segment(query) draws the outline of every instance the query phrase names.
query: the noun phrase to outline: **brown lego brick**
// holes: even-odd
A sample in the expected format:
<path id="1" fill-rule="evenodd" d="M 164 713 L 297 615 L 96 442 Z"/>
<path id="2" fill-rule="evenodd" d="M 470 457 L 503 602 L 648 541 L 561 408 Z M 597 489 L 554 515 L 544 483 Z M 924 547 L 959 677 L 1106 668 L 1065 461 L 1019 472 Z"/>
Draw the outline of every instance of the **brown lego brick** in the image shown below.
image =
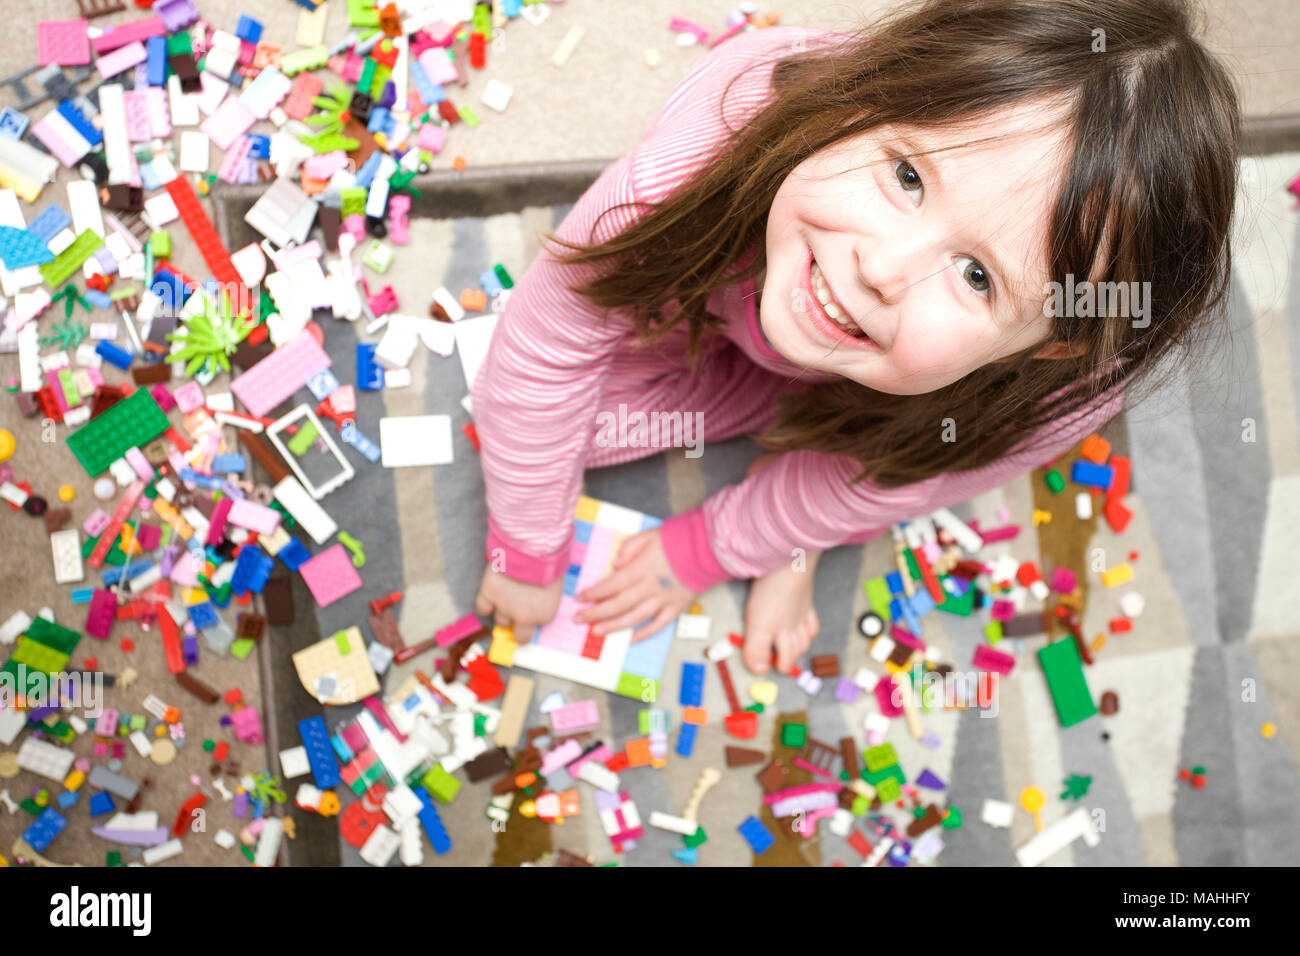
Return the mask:
<path id="1" fill-rule="evenodd" d="M 43 516 L 47 533 L 52 534 L 63 529 L 65 525 L 71 518 L 72 514 L 70 509 L 66 508 L 48 509 Z"/>
<path id="2" fill-rule="evenodd" d="M 380 613 L 369 615 L 369 622 L 372 633 L 377 642 L 395 652 L 402 650 L 407 646 L 400 632 L 396 619 L 391 610 L 386 609 Z"/>
<path id="3" fill-rule="evenodd" d="M 841 756 L 844 762 L 844 768 L 850 780 L 859 776 L 860 770 L 855 742 L 853 736 L 846 736 L 839 740 Z"/>
<path id="4" fill-rule="evenodd" d="M 259 614 L 245 613 L 239 615 L 236 634 L 238 638 L 250 640 L 256 643 L 260 643 L 264 636 L 267 623 L 267 619 Z"/>
<path id="5" fill-rule="evenodd" d="M 262 592 L 262 596 L 266 609 L 266 623 L 272 626 L 286 626 L 293 623 L 294 615 L 291 578 L 284 576 L 276 576 L 268 579 Z"/>
<path id="6" fill-rule="evenodd" d="M 326 247 L 329 251 L 336 252 L 341 221 L 341 210 L 328 206 L 322 206 L 318 212 L 318 219 Z"/>
<path id="7" fill-rule="evenodd" d="M 185 690 L 205 703 L 210 704 L 217 702 L 221 697 L 216 690 L 192 675 L 187 671 L 183 671 L 175 675 L 176 682 Z"/>
<path id="8" fill-rule="evenodd" d="M 924 815 L 912 821 L 908 826 L 906 832 L 911 837 L 917 837 L 942 822 L 943 814 L 933 803 L 926 808 Z"/>
<path id="9" fill-rule="evenodd" d="M 900 642 L 894 647 L 888 658 L 889 663 L 901 668 L 907 667 L 914 653 L 916 653 L 915 649 Z"/>
<path id="10" fill-rule="evenodd" d="M 132 366 L 132 380 L 138 385 L 147 385 L 171 381 L 171 367 L 169 363 L 161 362 L 152 364 Z"/>
<path id="11" fill-rule="evenodd" d="M 269 475 L 271 484 L 277 484 L 291 473 L 272 448 L 261 438 L 249 430 L 240 428 L 238 432 L 238 437 L 241 444 Z"/>
<path id="12" fill-rule="evenodd" d="M 839 676 L 840 672 L 840 663 L 838 655 L 828 654 L 826 655 L 816 655 L 811 658 L 811 668 L 814 675 L 820 678 L 825 678 Z"/>
<path id="13" fill-rule="evenodd" d="M 33 394 L 25 392 L 16 392 L 15 397 L 21 415 L 25 418 L 32 418 L 40 415 L 40 407 Z"/>
<path id="14" fill-rule="evenodd" d="M 554 866 L 559 867 L 567 867 L 588 868 L 593 866 L 592 862 L 576 855 L 568 850 L 561 848 L 555 852 Z"/>
<path id="15" fill-rule="evenodd" d="M 499 775 L 510 768 L 511 761 L 508 752 L 505 748 L 500 747 L 487 751 L 465 765 L 467 776 L 470 782 L 476 783 L 487 778 Z"/>
<path id="16" fill-rule="evenodd" d="M 1045 629 L 1042 615 L 1038 613 L 1017 614 L 1010 619 L 1002 621 L 1002 636 L 1007 637 L 1020 637 L 1033 636 L 1045 633 Z"/>
<path id="17" fill-rule="evenodd" d="M 786 787 L 790 771 L 786 765 L 779 761 L 773 760 L 761 771 L 755 776 L 766 793 L 773 793 Z"/>
<path id="18" fill-rule="evenodd" d="M 767 759 L 768 755 L 762 751 L 728 745 L 725 749 L 726 764 L 730 768 L 753 765 L 761 763 Z"/>
<path id="19" fill-rule="evenodd" d="M 443 680 L 448 683 L 454 682 L 459 671 L 460 661 L 478 637 L 477 633 L 456 642 L 447 648 L 447 656 L 442 660 L 439 670 Z"/>

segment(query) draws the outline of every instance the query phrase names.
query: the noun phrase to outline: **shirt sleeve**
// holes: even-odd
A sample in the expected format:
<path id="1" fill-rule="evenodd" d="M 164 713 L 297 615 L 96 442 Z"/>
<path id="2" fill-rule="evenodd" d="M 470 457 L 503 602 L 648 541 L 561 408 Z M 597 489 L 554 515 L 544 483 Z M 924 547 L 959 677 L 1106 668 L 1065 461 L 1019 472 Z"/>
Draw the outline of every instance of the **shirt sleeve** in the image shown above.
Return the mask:
<path id="1" fill-rule="evenodd" d="M 597 308 L 569 288 L 594 274 L 593 268 L 561 266 L 548 243 L 515 284 L 471 390 L 473 416 L 479 440 L 489 519 L 486 553 L 489 563 L 514 579 L 541 585 L 550 584 L 566 570 L 576 507 L 602 389 L 607 380 L 615 350 L 635 332 L 626 315 Z M 770 72 L 758 68 L 790 41 L 787 30 L 770 28 L 730 39 L 702 58 L 678 84 L 637 148 L 609 166 L 578 201 L 554 234 L 575 243 L 601 242 L 618 234 L 649 210 L 645 205 L 616 208 L 620 203 L 657 203 L 706 164 L 745 114 L 760 107 L 768 94 Z M 722 95 L 730 76 L 746 71 L 724 103 Z"/>
<path id="2" fill-rule="evenodd" d="M 1122 388 L 1116 394 L 1054 423 L 1047 434 L 1040 433 L 1009 455 L 983 468 L 941 475 L 906 486 L 887 489 L 871 481 L 851 482 L 860 469 L 856 458 L 811 451 L 789 451 L 740 483 L 722 488 L 698 507 L 665 521 L 662 534 L 666 556 L 680 582 L 697 594 L 731 578 L 757 578 L 792 560 L 800 548 L 804 552 L 867 541 L 897 523 L 957 504 L 1002 485 L 1056 457 L 1120 412 L 1122 405 Z"/>

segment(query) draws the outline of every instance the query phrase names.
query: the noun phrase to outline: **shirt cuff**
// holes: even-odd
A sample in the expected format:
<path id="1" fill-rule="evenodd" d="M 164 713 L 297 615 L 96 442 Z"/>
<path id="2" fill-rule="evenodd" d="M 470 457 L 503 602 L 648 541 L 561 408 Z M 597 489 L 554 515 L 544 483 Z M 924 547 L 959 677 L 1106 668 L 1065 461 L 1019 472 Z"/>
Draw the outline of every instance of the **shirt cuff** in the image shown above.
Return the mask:
<path id="1" fill-rule="evenodd" d="M 509 543 L 489 516 L 489 529 L 486 542 L 485 553 L 489 567 L 499 568 L 502 573 L 515 580 L 545 588 L 564 574 L 569 565 L 572 532 L 560 549 L 549 555 L 539 556 L 528 553 Z"/>
<path id="2" fill-rule="evenodd" d="M 679 581 L 693 593 L 700 594 L 733 576 L 719 564 L 710 543 L 708 529 L 703 509 L 699 507 L 670 517 L 660 526 L 661 541 L 669 564 Z"/>

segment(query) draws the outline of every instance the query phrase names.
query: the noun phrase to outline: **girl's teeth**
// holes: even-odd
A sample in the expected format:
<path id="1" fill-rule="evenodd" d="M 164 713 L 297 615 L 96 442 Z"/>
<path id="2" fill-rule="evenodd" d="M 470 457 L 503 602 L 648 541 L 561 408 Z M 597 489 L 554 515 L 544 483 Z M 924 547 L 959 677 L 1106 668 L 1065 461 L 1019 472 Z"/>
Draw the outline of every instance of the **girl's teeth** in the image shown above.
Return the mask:
<path id="1" fill-rule="evenodd" d="M 811 267 L 811 274 L 813 290 L 818 301 L 827 315 L 845 332 L 858 337 L 864 337 L 864 333 L 854 324 L 842 319 L 843 314 L 839 307 L 832 301 L 832 297 L 819 266 L 814 260 Z"/>

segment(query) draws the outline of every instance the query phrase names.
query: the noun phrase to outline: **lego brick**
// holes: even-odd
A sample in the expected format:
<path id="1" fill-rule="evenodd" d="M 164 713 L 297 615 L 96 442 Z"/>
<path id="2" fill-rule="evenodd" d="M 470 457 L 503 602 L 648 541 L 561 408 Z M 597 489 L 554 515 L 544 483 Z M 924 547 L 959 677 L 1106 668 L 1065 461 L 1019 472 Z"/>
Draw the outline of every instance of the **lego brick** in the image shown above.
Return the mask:
<path id="1" fill-rule="evenodd" d="M 36 853 L 44 853 L 48 846 L 62 831 L 67 825 L 67 821 L 56 810 L 47 807 L 30 827 L 23 833 L 22 838 Z"/>
<path id="2" fill-rule="evenodd" d="M 331 365 L 330 358 L 308 332 L 304 331 L 283 344 L 268 356 L 231 382 L 231 390 L 254 416 L 263 417 L 305 384 L 312 376 Z"/>
<path id="3" fill-rule="evenodd" d="M 61 783 L 68 775 L 76 758 L 72 751 L 34 738 L 29 737 L 23 743 L 18 752 L 17 761 L 19 768 Z"/>
<path id="4" fill-rule="evenodd" d="M 179 176 L 166 184 L 165 188 L 172 197 L 179 213 L 213 277 L 230 288 L 242 290 L 242 283 L 226 249 L 186 177 Z"/>
<path id="5" fill-rule="evenodd" d="M 98 57 L 96 63 L 96 68 L 103 79 L 107 80 L 117 76 L 125 71 L 146 60 L 148 55 L 144 43 L 137 41 L 120 48 L 106 55 Z"/>
<path id="6" fill-rule="evenodd" d="M 706 668 L 704 664 L 696 662 L 683 662 L 681 684 L 679 691 L 679 705 L 686 707 L 700 707 L 703 703 L 703 689 L 706 673 Z"/>
<path id="7" fill-rule="evenodd" d="M 130 396 L 120 401 L 67 437 L 67 445 L 92 478 L 98 476 L 130 448 L 146 445 L 170 427 L 167 417 L 147 390 L 139 389 Z"/>
<path id="8" fill-rule="evenodd" d="M 50 538 L 56 583 L 62 584 L 80 582 L 85 578 L 82 560 L 79 529 L 72 528 L 52 533 Z"/>
<path id="9" fill-rule="evenodd" d="M 338 530 L 338 526 L 333 520 L 306 491 L 296 478 L 289 476 L 280 481 L 273 489 L 274 498 L 282 503 L 290 514 L 312 538 L 318 544 L 322 544 Z"/>
<path id="10" fill-rule="evenodd" d="M 320 607 L 325 607 L 360 588 L 362 584 L 361 578 L 352 564 L 350 556 L 342 544 L 335 544 L 303 564 L 298 570 Z"/>
<path id="11" fill-rule="evenodd" d="M 41 21 L 37 25 L 38 63 L 42 66 L 53 64 L 72 66 L 85 65 L 91 63 L 90 42 L 87 32 L 88 22 L 84 19 Z"/>
<path id="12" fill-rule="evenodd" d="M 453 460 L 451 418 L 445 415 L 428 415 L 424 416 L 386 417 L 380 420 L 380 444 L 383 451 L 382 463 L 385 468 L 450 464 Z"/>
<path id="13" fill-rule="evenodd" d="M 67 281 L 91 256 L 103 246 L 103 238 L 88 229 L 81 232 L 73 243 L 57 255 L 54 260 L 40 266 L 40 273 L 46 284 L 53 288 L 57 288 Z"/>
<path id="14" fill-rule="evenodd" d="M 1070 638 L 1050 643 L 1037 652 L 1059 720 L 1063 727 L 1069 727 L 1096 714 L 1096 708 L 1083 671 L 1081 658 L 1076 642 Z"/>

